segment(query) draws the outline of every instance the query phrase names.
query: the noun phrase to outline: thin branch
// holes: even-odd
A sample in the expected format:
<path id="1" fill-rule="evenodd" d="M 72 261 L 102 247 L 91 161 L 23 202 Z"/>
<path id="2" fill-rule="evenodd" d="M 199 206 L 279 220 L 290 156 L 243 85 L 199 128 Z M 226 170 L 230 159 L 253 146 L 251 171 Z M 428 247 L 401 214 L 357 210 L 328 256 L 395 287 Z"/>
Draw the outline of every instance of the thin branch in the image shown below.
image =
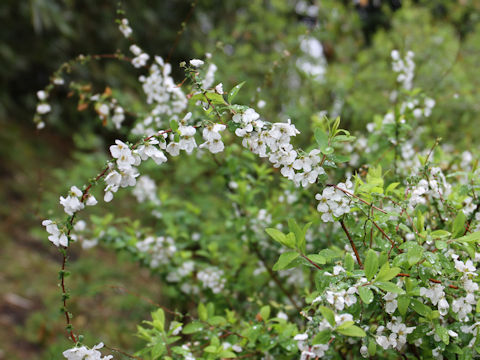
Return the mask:
<path id="1" fill-rule="evenodd" d="M 365 200 L 356 195 L 352 193 L 347 190 L 341 188 L 334 184 L 326 184 L 326 186 L 334 187 L 334 188 L 343 192 L 346 194 L 355 198 L 367 205 L 372 207 L 372 208 L 385 214 L 387 214 L 387 212 L 380 208 L 379 208 Z"/>
<path id="2" fill-rule="evenodd" d="M 361 269 L 362 268 L 363 270 L 363 264 L 360 258 L 359 254 L 351 236 L 343 221 L 344 220 L 339 220 L 340 223 L 346 235 L 354 252 L 358 263 Z"/>

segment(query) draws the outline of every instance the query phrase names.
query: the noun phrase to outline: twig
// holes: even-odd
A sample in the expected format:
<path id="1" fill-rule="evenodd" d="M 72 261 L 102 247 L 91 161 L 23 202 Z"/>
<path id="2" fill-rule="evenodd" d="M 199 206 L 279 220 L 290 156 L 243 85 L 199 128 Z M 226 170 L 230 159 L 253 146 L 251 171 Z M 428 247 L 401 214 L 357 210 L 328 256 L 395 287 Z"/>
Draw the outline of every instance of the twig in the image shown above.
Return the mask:
<path id="1" fill-rule="evenodd" d="M 362 268 L 363 270 L 363 265 L 356 247 L 352 239 L 350 234 L 343 221 L 344 220 L 339 220 L 340 223 L 345 233 L 346 234 L 351 246 L 352 247 L 356 257 L 358 263 L 361 269 Z"/>
<path id="2" fill-rule="evenodd" d="M 386 214 L 387 212 L 380 208 L 379 208 L 365 200 L 356 195 L 352 193 L 347 190 L 341 188 L 334 184 L 326 184 L 326 186 L 334 187 L 334 188 L 343 192 L 346 194 L 355 198 L 367 205 L 370 206 L 374 209 L 383 213 Z"/>

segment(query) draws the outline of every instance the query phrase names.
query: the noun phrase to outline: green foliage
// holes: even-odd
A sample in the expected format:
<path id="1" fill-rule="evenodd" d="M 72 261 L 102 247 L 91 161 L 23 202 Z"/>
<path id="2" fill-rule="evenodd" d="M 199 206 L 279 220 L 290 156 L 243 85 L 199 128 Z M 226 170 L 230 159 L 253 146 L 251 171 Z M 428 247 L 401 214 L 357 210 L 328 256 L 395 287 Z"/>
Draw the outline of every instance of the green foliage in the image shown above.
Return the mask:
<path id="1" fill-rule="evenodd" d="M 323 1 L 315 17 L 299 12 L 300 2 L 270 1 L 198 1 L 187 24 L 188 2 L 175 6 L 167 0 L 147 9 L 141 2 L 126 9 L 138 43 L 151 55 L 153 49 L 172 63 L 173 77 L 187 95 L 187 107 L 182 116 L 161 114 L 160 120 L 178 142 L 187 123 L 200 129 L 222 123 L 228 127 L 223 137 L 225 152 L 170 159 L 160 167 L 148 160 L 138 169 L 157 184 L 139 201 L 122 189 L 115 194 L 115 204 L 103 204 L 60 223 L 61 229 L 71 230 L 70 247 L 97 243 L 121 259 L 138 263 L 149 270 L 152 282 L 161 283 L 161 296 L 150 295 L 153 303 L 152 318 L 137 327 L 137 342 L 118 338 L 122 346 L 143 359 L 173 359 L 180 358 L 217 359 L 238 357 L 292 359 L 309 346 L 317 345 L 318 356 L 397 358 L 400 352 L 408 357 L 457 356 L 472 358 L 478 352 L 475 308 L 466 321 L 460 309 L 478 307 L 477 290 L 467 291 L 479 283 L 469 264 L 475 268 L 479 238 L 477 213 L 479 184 L 475 150 L 473 155 L 464 154 L 478 136 L 478 91 L 472 75 L 478 67 L 478 20 L 471 13 L 479 7 L 473 2 L 405 2 L 399 11 L 381 10 L 389 25 L 368 33 L 350 2 Z M 61 134 L 71 135 L 75 149 L 63 169 L 53 171 L 39 213 L 57 220 L 58 193 L 66 194 L 72 184 L 82 184 L 101 200 L 103 179 L 95 177 L 105 165 L 107 147 L 117 137 L 136 147 L 146 144 L 132 131 L 153 108 L 138 91 L 137 72 L 130 69 L 122 49 L 108 63 L 93 56 L 78 57 L 57 70 L 66 80 L 65 87 L 46 86 L 53 113 L 35 118 Z M 27 26 L 31 10 L 33 27 L 41 37 L 46 49 L 33 47 L 16 58 L 18 44 L 7 42 L 0 49 L 8 61 L 3 71 L 8 84 L 17 83 L 14 69 L 28 68 L 34 52 L 43 66 L 35 72 L 49 73 L 58 48 L 64 48 L 66 58 L 82 53 L 115 53 L 115 48 L 126 49 L 127 40 L 120 41 L 113 23 L 114 11 L 102 10 L 102 15 L 78 12 L 72 24 L 65 15 L 74 5 L 43 1 L 20 6 L 19 26 Z M 289 118 L 301 132 L 293 142 L 299 159 L 305 159 L 312 150 L 319 150 L 319 163 L 325 171 L 307 188 L 298 188 L 280 176 L 282 170 L 249 152 L 234 135 L 240 125 L 231 118 L 253 107 L 269 125 Z M 415 73 L 413 89 L 402 88 L 391 69 L 390 51 L 415 51 Z M 313 197 L 330 188 L 349 211 L 340 215 L 332 209 L 332 221 L 323 220 Z M 304 39 L 319 40 L 325 73 L 315 77 L 299 65 L 307 56 Z M 125 107 L 126 121 L 118 130 L 111 116 L 101 116 L 101 107 L 113 101 Z M 112 324 L 104 333 L 88 334 L 82 342 L 89 345 L 98 338 L 116 344 L 115 318 L 104 321 Z M 11 111 L 15 103 L 34 109 L 32 97 L 20 99 L 21 89 L 13 91 L 1 112 Z M 73 288 L 62 295 L 76 314 L 75 301 L 94 290 Z M 82 276 L 95 283 L 100 281 L 95 264 L 68 277 Z M 205 89 L 202 84 L 208 65 L 217 65 L 216 82 Z M 431 98 L 437 102 L 431 115 L 418 115 L 414 109 Z M 198 68 L 178 63 L 194 57 L 205 59 L 205 66 Z M 148 248 L 148 239 L 160 239 L 171 247 Z M 352 189 L 332 186 L 352 176 Z M 44 86 L 46 78 L 35 84 L 25 83 L 30 92 Z M 96 27 L 84 32 L 77 31 L 86 19 Z M 74 228 L 77 219 L 89 222 L 85 231 Z M 68 92 L 72 96 L 60 109 L 57 95 L 61 98 Z M 85 331 L 83 323 L 74 319 L 73 331 Z M 27 329 L 37 329 L 39 320 L 32 316 Z M 149 33 L 160 24 L 166 24 L 153 38 Z M 398 341 L 386 344 L 383 340 L 393 334 Z M 137 304 L 116 304 L 128 311 Z M 8 141 L 4 151 L 10 151 L 16 141 Z M 222 81 L 225 93 L 212 87 Z M 435 290 L 441 293 L 438 299 L 426 292 Z M 191 110 L 190 122 L 181 118 Z M 93 41 L 92 33 L 103 41 Z M 465 323 L 471 330 L 460 330 Z"/>

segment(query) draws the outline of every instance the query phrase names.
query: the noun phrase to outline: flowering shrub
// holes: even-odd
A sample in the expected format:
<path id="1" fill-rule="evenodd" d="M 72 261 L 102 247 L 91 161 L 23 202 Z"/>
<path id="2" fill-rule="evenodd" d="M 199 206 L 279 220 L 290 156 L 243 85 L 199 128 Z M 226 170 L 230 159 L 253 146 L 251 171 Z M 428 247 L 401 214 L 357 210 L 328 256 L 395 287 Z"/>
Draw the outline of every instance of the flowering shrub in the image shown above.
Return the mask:
<path id="1" fill-rule="evenodd" d="M 35 121 L 39 129 L 46 127 L 51 106 L 48 101 L 56 87 L 67 86 L 79 96 L 79 108 L 91 108 L 103 125 L 127 131 L 108 148 L 110 157 L 97 175 L 83 185 L 76 184 L 58 200 L 67 216 L 43 220 L 50 242 L 59 249 L 63 257 L 60 281 L 67 332 L 74 346 L 62 354 L 67 359 L 110 359 L 115 355 L 101 355 L 102 343 L 89 349 L 73 326 L 68 306 L 71 297 L 66 287 L 68 250 L 77 243 L 87 248 L 100 244 L 140 262 L 165 284 L 166 303 L 151 313 L 152 319 L 138 326 L 137 334 L 145 343 L 133 356 L 113 349 L 121 356 L 146 359 L 216 359 L 245 357 L 270 359 L 360 357 L 474 358 L 478 351 L 478 282 L 476 269 L 480 256 L 476 246 L 480 240 L 479 185 L 477 163 L 472 152 L 454 153 L 449 143 L 430 138 L 422 126 L 435 110 L 434 96 L 415 86 L 415 53 L 391 50 L 391 65 L 398 87 L 391 94 L 391 110 L 367 123 L 367 132 L 353 135 L 342 127 L 339 117 L 317 116 L 302 149 L 295 120 L 271 121 L 260 100 L 255 106 L 235 102 L 245 83 L 227 89 L 214 79 L 218 68 L 211 54 L 179 64 L 186 77 L 177 84 L 172 75 L 172 65 L 159 56 L 148 55 L 133 39 L 134 32 L 125 17 L 119 20 L 119 30 L 130 42 L 130 56 L 118 52 L 110 57 L 130 63 L 138 72 L 144 99 L 141 105 L 130 108 L 113 89 L 99 94 L 68 80 L 67 69 L 98 59 L 99 55 L 83 56 L 61 67 L 45 90 L 39 92 Z M 294 71 L 309 76 L 312 83 L 322 82 L 326 64 L 318 40 L 302 37 Z M 125 217 L 86 215 L 90 207 L 99 207 L 100 201 L 131 203 L 121 194 L 129 189 L 139 204 Z M 158 187 L 156 180 L 166 180 Z"/>

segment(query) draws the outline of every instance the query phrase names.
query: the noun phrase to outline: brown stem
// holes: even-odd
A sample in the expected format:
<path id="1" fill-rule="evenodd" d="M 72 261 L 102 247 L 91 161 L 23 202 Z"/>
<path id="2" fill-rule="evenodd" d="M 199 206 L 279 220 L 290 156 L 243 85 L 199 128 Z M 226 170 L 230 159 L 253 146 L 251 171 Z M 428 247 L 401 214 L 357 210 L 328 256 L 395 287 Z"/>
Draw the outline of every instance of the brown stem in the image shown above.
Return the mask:
<path id="1" fill-rule="evenodd" d="M 67 309 L 67 300 L 65 288 L 65 270 L 67 257 L 66 253 L 66 249 L 63 253 L 63 257 L 61 274 L 60 276 L 61 280 L 61 284 L 63 301 L 63 307 L 67 325 L 68 328 L 70 328 L 68 331 L 70 337 L 74 343 L 77 343 L 77 339 L 73 332 L 71 328 L 71 322 L 70 315 Z"/>
<path id="2" fill-rule="evenodd" d="M 301 254 L 301 258 L 302 257 L 305 259 L 315 267 L 320 270 L 322 270 L 322 268 L 318 265 L 315 263 L 305 255 L 303 254 Z"/>
<path id="3" fill-rule="evenodd" d="M 376 222 L 371 219 L 371 220 L 373 224 L 382 234 L 386 239 L 388 239 L 392 246 L 392 247 L 396 247 L 399 251 L 399 252 L 403 252 L 402 250 L 398 249 L 398 246 L 396 244 L 384 231 Z"/>
<path id="4" fill-rule="evenodd" d="M 436 279 L 430 278 L 429 277 L 429 281 L 433 283 L 440 284 L 442 284 L 442 281 Z M 399 277 L 411 277 L 411 275 L 406 273 L 400 273 L 395 276 Z M 459 289 L 459 287 L 458 286 L 449 284 L 448 287 L 454 289 Z"/>
<path id="5" fill-rule="evenodd" d="M 363 265 L 356 247 L 350 234 L 343 221 L 344 220 L 339 220 L 340 223 L 345 233 L 346 234 L 351 246 L 352 247 L 356 257 L 358 263 L 361 269 L 362 268 L 363 270 Z"/>

